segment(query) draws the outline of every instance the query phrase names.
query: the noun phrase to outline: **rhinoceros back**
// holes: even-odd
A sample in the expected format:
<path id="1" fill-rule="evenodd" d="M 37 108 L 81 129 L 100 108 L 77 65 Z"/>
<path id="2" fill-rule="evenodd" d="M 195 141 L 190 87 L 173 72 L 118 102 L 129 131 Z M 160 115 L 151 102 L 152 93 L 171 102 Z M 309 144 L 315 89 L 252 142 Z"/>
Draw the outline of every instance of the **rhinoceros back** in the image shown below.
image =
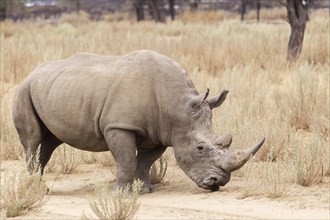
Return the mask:
<path id="1" fill-rule="evenodd" d="M 159 98 L 167 84 L 180 81 L 182 77 L 186 77 L 178 66 L 166 57 L 157 53 L 148 51 L 140 51 L 125 56 L 113 57 L 90 54 L 78 54 L 66 59 L 45 64 L 34 70 L 27 80 L 30 85 L 30 93 L 34 108 L 42 122 L 55 136 L 64 142 L 81 149 L 97 151 L 109 150 L 104 140 L 104 133 L 110 129 L 121 129 L 132 130 L 143 136 L 154 134 L 157 129 L 157 120 L 159 112 Z M 154 137 L 156 143 L 157 137 Z"/>

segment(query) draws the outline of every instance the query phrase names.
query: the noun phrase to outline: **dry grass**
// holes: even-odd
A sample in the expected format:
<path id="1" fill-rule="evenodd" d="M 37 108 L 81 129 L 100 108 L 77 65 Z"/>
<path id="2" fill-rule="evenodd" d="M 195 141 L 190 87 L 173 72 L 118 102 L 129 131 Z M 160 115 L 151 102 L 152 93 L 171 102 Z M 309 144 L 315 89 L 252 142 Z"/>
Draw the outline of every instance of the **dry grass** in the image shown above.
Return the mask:
<path id="1" fill-rule="evenodd" d="M 116 166 L 115 163 L 115 161 L 111 153 L 109 152 L 100 152 L 102 153 L 98 153 L 95 155 L 96 161 L 96 163 L 98 163 L 106 167 L 111 167 Z"/>
<path id="2" fill-rule="evenodd" d="M 16 160 L 22 158 L 23 148 L 20 144 L 18 136 L 15 128 L 13 123 L 11 111 L 12 109 L 12 99 L 14 95 L 15 90 L 15 86 L 11 84 L 7 84 L 3 83 L 0 89 L 1 95 L 0 103 L 1 101 L 0 131 L 0 142 L 1 146 L 0 151 L 0 162 L 4 160 Z"/>
<path id="3" fill-rule="evenodd" d="M 155 161 L 151 167 L 150 172 L 150 180 L 152 184 L 157 184 L 162 182 L 165 176 L 167 169 L 168 164 L 167 159 L 165 156 L 161 156 L 158 160 Z"/>
<path id="4" fill-rule="evenodd" d="M 48 189 L 44 181 L 41 179 L 39 174 L 29 175 L 25 172 L 19 172 L 3 177 L 5 178 L 4 182 L 1 186 L 0 197 L 1 198 L 0 209 L 4 212 L 6 217 L 13 217 L 21 215 L 25 213 L 30 210 L 34 209 L 41 206 L 45 201 L 45 197 L 48 191 Z"/>
<path id="5" fill-rule="evenodd" d="M 120 219 L 125 220 L 132 219 L 138 210 L 140 205 L 138 201 L 139 196 L 142 188 L 143 182 L 138 180 L 134 182 L 131 186 L 127 184 L 127 187 L 118 189 L 114 191 L 109 191 L 109 190 L 107 185 L 103 185 L 96 188 L 94 198 L 89 199 L 89 203 L 92 210 L 95 215 L 99 219 L 116 220 Z M 92 216 L 88 216 L 83 213 L 83 219 L 96 219 Z"/>
<path id="6" fill-rule="evenodd" d="M 52 172 L 60 174 L 71 174 L 77 172 L 78 167 L 82 162 L 81 154 L 83 153 L 76 149 L 75 149 L 70 146 L 64 144 L 60 146 L 54 151 L 54 152 L 50 160 L 46 166 L 46 169 L 45 167 L 46 172 Z"/>
<path id="7" fill-rule="evenodd" d="M 98 163 L 105 167 L 109 167 L 110 171 L 113 175 L 113 176 L 117 177 L 117 167 L 114 159 L 111 153 L 112 152 L 102 152 L 100 153 L 96 153 L 95 155 L 95 159 L 96 159 L 95 163 Z"/>
<path id="8" fill-rule="evenodd" d="M 255 163 L 247 163 L 240 171 L 240 173 L 243 173 L 243 183 L 242 187 L 236 194 L 236 198 L 239 199 L 244 199 L 248 197 L 261 195 L 262 193 L 260 190 L 260 185 L 262 185 L 262 182 L 260 176 L 261 173 L 259 169 L 260 169 L 260 165 Z"/>
<path id="9" fill-rule="evenodd" d="M 311 140 L 302 140 L 300 146 L 295 149 L 296 151 L 293 156 L 295 168 L 296 179 L 296 183 L 297 183 L 303 186 L 310 186 L 321 182 L 324 174 L 324 170 L 326 165 L 324 160 L 327 159 L 322 155 L 326 154 L 325 150 L 328 146 L 324 145 L 319 138 L 314 138 Z"/>
<path id="10" fill-rule="evenodd" d="M 284 161 L 278 161 L 275 163 L 269 163 L 262 168 L 263 172 L 263 183 L 264 193 L 265 193 L 267 197 L 275 199 L 276 198 L 284 197 L 288 195 L 290 188 L 290 179 L 291 181 L 290 175 L 290 171 L 286 165 Z"/>
<path id="11" fill-rule="evenodd" d="M 257 163 L 250 163 L 246 165 L 243 169 L 243 178 L 244 184 L 237 194 L 236 197 L 239 199 L 243 199 L 247 197 L 263 195 L 269 198 L 273 199 L 286 197 L 290 190 L 292 183 L 292 178 L 290 170 L 287 166 L 287 163 L 284 161 L 271 162 L 267 162 Z"/>
<path id="12" fill-rule="evenodd" d="M 264 167 L 260 181 L 252 175 L 254 168 L 243 170 L 247 191 L 243 197 L 260 193 L 257 184 L 269 183 L 269 188 L 264 188 L 262 194 L 271 197 L 285 196 L 286 190 L 283 184 L 292 184 L 292 176 L 297 176 L 296 182 L 306 185 L 314 184 L 320 181 L 325 173 L 329 173 L 329 151 L 330 113 L 329 108 L 330 62 L 329 31 L 330 33 L 329 14 L 321 11 L 312 12 L 306 30 L 301 59 L 294 65 L 287 65 L 286 52 L 290 31 L 289 24 L 282 20 L 279 12 L 274 11 L 272 16 L 263 20 L 258 24 L 254 22 L 240 22 L 238 17 L 232 18 L 223 14 L 212 14 L 204 15 L 188 14 L 181 17 L 183 21 L 179 20 L 165 24 L 156 24 L 152 22 L 137 23 L 125 20 L 118 22 L 91 22 L 82 14 L 82 18 L 67 17 L 56 23 L 33 23 L 28 21 L 20 23 L 1 22 L 1 43 L 0 65 L 1 77 L 1 159 L 16 159 L 22 154 L 16 133 L 11 125 L 10 111 L 8 107 L 11 101 L 4 98 L 8 91 L 20 82 L 40 63 L 68 57 L 77 52 L 90 52 L 111 55 L 125 54 L 138 49 L 152 49 L 169 56 L 181 64 L 193 80 L 197 89 L 202 92 L 209 88 L 212 96 L 224 89 L 231 91 L 222 107 L 214 111 L 213 118 L 214 129 L 218 134 L 230 132 L 234 135 L 233 148 L 245 148 L 265 135 L 266 143 L 256 157 Z M 284 183 L 275 181 L 279 173 L 285 177 Z M 317 152 L 317 161 L 307 157 L 306 152 L 312 155 Z M 90 163 L 97 163 L 98 159 L 90 157 Z M 276 17 L 276 22 L 267 21 Z M 200 16 L 199 20 L 193 16 Z M 205 15 L 210 18 L 201 18 Z M 295 161 L 296 167 L 291 163 Z M 286 172 L 280 172 L 282 168 Z"/>

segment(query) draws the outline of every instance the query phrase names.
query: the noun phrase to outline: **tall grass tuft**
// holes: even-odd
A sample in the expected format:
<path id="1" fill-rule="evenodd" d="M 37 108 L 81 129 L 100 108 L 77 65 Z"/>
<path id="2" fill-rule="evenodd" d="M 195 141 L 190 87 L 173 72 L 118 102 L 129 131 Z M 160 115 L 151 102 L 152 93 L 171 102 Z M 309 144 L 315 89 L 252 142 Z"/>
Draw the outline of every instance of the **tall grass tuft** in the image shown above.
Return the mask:
<path id="1" fill-rule="evenodd" d="M 323 155 L 329 155 L 323 150 L 327 148 L 326 147 L 320 138 L 311 138 L 313 139 L 302 140 L 300 145 L 296 147 L 295 152 L 293 157 L 294 161 L 296 178 L 296 183 L 305 186 L 309 186 L 317 184 L 321 182 L 323 178 L 324 172 L 325 163 Z"/>
<path id="2" fill-rule="evenodd" d="M 278 161 L 276 162 L 267 162 L 263 167 L 263 179 L 262 177 L 263 185 L 264 193 L 265 193 L 267 197 L 274 199 L 283 197 L 287 196 L 290 190 L 290 179 L 288 173 L 290 173 L 290 171 L 285 165 L 285 161 Z"/>
<path id="3" fill-rule="evenodd" d="M 79 153 L 73 148 L 69 146 L 64 145 L 59 149 L 57 150 L 60 150 L 60 155 L 58 158 L 59 167 L 60 173 L 65 174 L 70 174 L 76 172 L 78 167 L 80 163 L 80 158 L 78 155 Z"/>
<path id="4" fill-rule="evenodd" d="M 162 182 L 165 176 L 167 169 L 168 164 L 167 159 L 165 156 L 161 156 L 158 160 L 156 160 L 152 166 L 151 165 L 149 176 L 150 176 L 150 180 L 152 184 L 157 184 Z"/>
<path id="5" fill-rule="evenodd" d="M 112 152 L 106 151 L 108 152 L 102 152 L 98 153 L 95 155 L 96 163 L 100 163 L 102 166 L 109 167 L 115 166 L 115 161 L 111 153 Z"/>
<path id="6" fill-rule="evenodd" d="M 97 163 L 97 153 L 93 152 L 83 152 L 79 155 L 81 156 L 81 161 L 85 164 L 93 164 Z"/>
<path id="7" fill-rule="evenodd" d="M 121 188 L 111 192 L 109 190 L 107 185 L 103 185 L 96 188 L 95 193 L 95 197 L 89 200 L 89 204 L 93 212 L 98 219 L 117 220 L 119 219 L 124 220 L 132 219 L 138 210 L 140 205 L 138 201 L 139 196 L 142 188 L 143 182 L 137 179 L 132 185 L 128 185 L 124 188 Z M 92 216 L 88 216 L 83 213 L 82 218 L 85 219 L 96 219 Z"/>
<path id="8" fill-rule="evenodd" d="M 243 173 L 243 185 L 236 195 L 237 200 L 238 199 L 244 199 L 248 197 L 256 196 L 261 194 L 260 187 L 261 183 L 262 184 L 260 176 L 261 176 L 260 168 L 260 164 L 254 163 L 249 162 L 243 167 L 241 172 Z M 263 165 L 265 163 L 262 163 L 262 167 Z"/>
<path id="9" fill-rule="evenodd" d="M 6 217 L 13 217 L 21 215 L 44 204 L 46 200 L 45 200 L 48 189 L 45 183 L 41 178 L 39 173 L 29 175 L 25 172 L 21 172 L 17 173 L 14 173 L 5 177 L 4 183 L 1 187 L 0 197 L 1 201 L 0 205 L 0 209 L 5 212 Z"/>
<path id="10" fill-rule="evenodd" d="M 65 144 L 64 144 L 60 146 L 55 150 L 45 168 L 45 172 L 48 173 L 69 174 L 71 174 L 77 172 L 78 166 L 81 164 L 82 160 L 80 156 L 81 152 Z"/>

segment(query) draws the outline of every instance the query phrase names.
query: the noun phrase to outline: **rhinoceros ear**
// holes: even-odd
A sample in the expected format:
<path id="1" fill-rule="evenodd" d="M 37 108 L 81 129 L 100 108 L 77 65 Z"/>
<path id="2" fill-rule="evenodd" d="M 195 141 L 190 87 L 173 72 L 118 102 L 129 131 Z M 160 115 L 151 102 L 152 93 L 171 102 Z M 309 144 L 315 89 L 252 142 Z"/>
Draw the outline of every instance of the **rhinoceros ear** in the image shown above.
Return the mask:
<path id="1" fill-rule="evenodd" d="M 195 109 L 199 109 L 200 106 L 205 99 L 206 101 L 206 97 L 207 98 L 209 93 L 209 89 L 208 88 L 206 92 L 199 95 L 195 97 L 194 96 L 191 100 L 190 99 L 188 103 L 190 108 Z"/>
<path id="2" fill-rule="evenodd" d="M 211 109 L 218 107 L 223 103 L 226 98 L 227 95 L 229 91 L 227 90 L 223 90 L 221 94 L 212 98 L 208 100 L 207 101 Z"/>

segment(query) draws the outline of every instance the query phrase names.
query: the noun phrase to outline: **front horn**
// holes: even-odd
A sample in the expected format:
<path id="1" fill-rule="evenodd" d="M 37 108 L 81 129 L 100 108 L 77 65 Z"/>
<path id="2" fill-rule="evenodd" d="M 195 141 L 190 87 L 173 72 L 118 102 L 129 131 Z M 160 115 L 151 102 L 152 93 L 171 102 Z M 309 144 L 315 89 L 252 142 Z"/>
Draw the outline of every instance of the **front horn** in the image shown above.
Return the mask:
<path id="1" fill-rule="evenodd" d="M 263 138 L 258 144 L 251 148 L 247 150 L 239 150 L 233 151 L 228 149 L 223 156 L 224 156 L 223 160 L 221 162 L 221 168 L 227 172 L 232 172 L 242 167 L 256 152 L 260 149 L 263 144 L 265 140 L 265 138 Z"/>

